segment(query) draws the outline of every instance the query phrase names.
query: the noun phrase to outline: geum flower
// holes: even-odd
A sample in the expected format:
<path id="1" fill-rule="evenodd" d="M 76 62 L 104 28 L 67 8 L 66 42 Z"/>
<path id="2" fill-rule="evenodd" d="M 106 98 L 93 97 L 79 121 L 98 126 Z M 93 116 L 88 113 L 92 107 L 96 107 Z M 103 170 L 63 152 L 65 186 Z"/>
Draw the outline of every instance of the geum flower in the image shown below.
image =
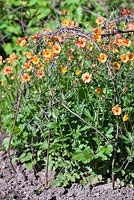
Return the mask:
<path id="1" fill-rule="evenodd" d="M 12 74 L 12 70 L 13 71 L 11 66 L 5 66 L 3 70 L 3 71 L 5 75 L 9 75 Z"/>
<path id="2" fill-rule="evenodd" d="M 100 53 L 99 58 L 98 56 L 98 61 L 102 63 L 106 62 L 107 58 L 107 55 L 104 53 Z"/>
<path id="3" fill-rule="evenodd" d="M 61 49 L 61 47 L 57 42 L 54 46 L 53 44 L 53 52 L 57 54 L 60 53 Z"/>
<path id="4" fill-rule="evenodd" d="M 37 76 L 38 78 L 42 78 L 44 76 L 44 72 L 42 70 L 38 70 L 37 72 Z"/>
<path id="5" fill-rule="evenodd" d="M 81 37 L 79 37 L 76 43 L 76 45 L 80 48 L 84 48 L 86 45 L 86 39 Z"/>
<path id="6" fill-rule="evenodd" d="M 101 94 L 102 93 L 102 89 L 103 88 L 100 87 L 96 88 L 95 92 L 98 94 Z"/>
<path id="7" fill-rule="evenodd" d="M 124 63 L 125 63 L 129 60 L 129 56 L 125 54 L 122 54 L 120 57 L 121 61 Z"/>
<path id="8" fill-rule="evenodd" d="M 96 20 L 96 23 L 99 25 L 103 23 L 104 21 L 103 17 L 99 16 Z"/>
<path id="9" fill-rule="evenodd" d="M 28 73 L 24 73 L 22 76 L 22 80 L 25 82 L 29 82 L 31 77 L 30 76 Z"/>
<path id="10" fill-rule="evenodd" d="M 52 51 L 49 49 L 44 49 L 42 54 L 44 54 L 42 55 L 46 58 L 51 58 L 52 56 Z"/>
<path id="11" fill-rule="evenodd" d="M 120 69 L 120 64 L 118 62 L 114 62 L 113 65 L 114 70 L 117 71 Z"/>
<path id="12" fill-rule="evenodd" d="M 113 114 L 118 116 L 119 115 L 120 115 L 122 111 L 120 106 L 118 104 L 112 108 L 112 110 Z"/>
<path id="13" fill-rule="evenodd" d="M 69 69 L 65 66 L 64 65 L 61 69 L 61 71 L 64 75 L 67 71 Z"/>
<path id="14" fill-rule="evenodd" d="M 89 83 L 92 79 L 92 74 L 89 74 L 87 71 L 86 73 L 82 74 L 82 81 L 85 83 Z"/>
<path id="15" fill-rule="evenodd" d="M 123 121 L 127 121 L 129 119 L 129 115 L 127 114 L 126 113 L 123 117 Z"/>
<path id="16" fill-rule="evenodd" d="M 32 63 L 34 64 L 38 64 L 39 62 L 39 58 L 36 56 L 35 55 L 32 59 Z"/>

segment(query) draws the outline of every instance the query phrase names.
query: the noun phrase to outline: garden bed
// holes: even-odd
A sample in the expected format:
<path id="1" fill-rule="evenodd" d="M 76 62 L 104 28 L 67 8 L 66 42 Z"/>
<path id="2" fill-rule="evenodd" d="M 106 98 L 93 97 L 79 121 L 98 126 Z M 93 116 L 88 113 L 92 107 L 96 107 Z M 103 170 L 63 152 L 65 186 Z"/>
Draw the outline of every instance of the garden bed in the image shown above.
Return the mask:
<path id="1" fill-rule="evenodd" d="M 17 171 L 17 175 L 14 175 L 10 166 L 9 160 L 8 160 L 6 152 L 0 152 L 0 199 L 3 200 L 58 200 L 91 200 L 105 200 L 103 199 L 112 200 L 121 200 L 125 199 L 132 200 L 134 199 L 134 188 L 130 187 L 121 187 L 123 188 L 118 187 L 117 186 L 115 190 L 112 190 L 112 188 L 111 184 L 100 184 L 97 186 L 92 186 L 89 184 L 85 185 L 87 186 L 82 186 L 79 184 L 75 183 L 71 185 L 71 186 L 67 188 L 62 187 L 51 189 L 53 188 L 45 188 L 44 183 L 45 176 L 43 171 L 38 174 L 38 178 L 37 179 L 34 175 L 34 171 L 32 170 L 29 171 L 25 169 L 24 165 L 21 165 L 15 166 Z"/>

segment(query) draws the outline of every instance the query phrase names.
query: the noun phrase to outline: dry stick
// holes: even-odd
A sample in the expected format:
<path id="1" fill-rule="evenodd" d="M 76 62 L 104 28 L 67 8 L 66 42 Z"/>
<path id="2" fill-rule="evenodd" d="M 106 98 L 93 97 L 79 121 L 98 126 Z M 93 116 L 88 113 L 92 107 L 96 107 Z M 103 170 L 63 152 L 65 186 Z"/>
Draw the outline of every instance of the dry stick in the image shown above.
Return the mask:
<path id="1" fill-rule="evenodd" d="M 130 33 L 134 33 L 134 30 L 115 30 L 111 31 L 109 33 L 103 34 L 101 36 L 102 38 L 112 36 L 118 34 L 123 34 Z"/>
<path id="2" fill-rule="evenodd" d="M 14 167 L 12 162 L 11 149 L 11 144 L 14 133 L 15 128 L 18 114 L 20 106 L 20 104 L 22 93 L 19 95 L 18 96 L 18 91 L 17 89 L 17 94 L 16 101 L 14 107 L 14 120 L 12 129 L 11 133 L 9 137 L 8 147 L 7 152 L 9 158 L 10 164 L 12 169 L 15 174 L 17 173 Z"/>
<path id="3" fill-rule="evenodd" d="M 49 161 L 49 156 L 50 144 L 51 132 L 49 127 L 48 132 L 48 146 L 47 151 L 47 155 L 46 159 L 47 157 L 46 162 L 46 166 L 45 179 L 45 185 L 47 188 L 49 181 L 48 173 Z M 50 97 L 50 113 L 52 111 L 53 103 L 52 94 Z M 50 117 L 48 117 L 48 122 L 50 122 Z"/>
<path id="4" fill-rule="evenodd" d="M 94 130 L 95 130 L 97 134 L 101 136 L 101 137 L 107 141 L 107 143 L 111 144 L 109 143 L 111 143 L 107 137 L 103 135 L 100 131 L 85 120 L 79 115 L 71 110 L 72 109 L 68 108 L 69 107 L 55 97 L 56 101 L 58 102 L 72 114 L 78 118 L 83 122 L 88 125 Z"/>
<path id="5" fill-rule="evenodd" d="M 114 146 L 113 147 L 113 158 L 111 166 L 112 170 L 111 179 L 112 177 L 112 188 L 115 189 L 115 173 L 113 172 L 115 165 L 116 158 L 117 154 L 118 143 L 119 135 L 119 126 L 117 121 L 116 127 L 115 142 Z M 113 83 L 115 96 L 115 101 L 117 105 L 118 103 L 118 98 L 119 100 L 117 86 L 115 76 L 114 76 L 110 67 L 109 61 L 109 59 L 106 63 L 108 70 L 109 75 L 111 78 Z"/>
<path id="6" fill-rule="evenodd" d="M 82 37 L 90 41 L 93 41 L 94 44 L 99 51 L 102 52 L 102 51 L 101 49 L 95 41 L 91 33 L 86 33 L 85 31 L 78 29 L 80 28 L 68 27 L 58 27 L 60 28 L 56 28 L 58 29 L 52 32 L 44 32 L 39 34 L 39 38 L 43 38 L 41 37 L 46 36 L 52 37 L 56 35 L 60 35 L 64 33 L 68 33 L 67 32 L 71 33 L 76 36 L 78 37 Z"/>
<path id="7" fill-rule="evenodd" d="M 117 154 L 118 143 L 119 133 L 119 125 L 117 122 L 116 127 L 116 129 L 115 142 L 113 154 L 112 167 L 112 176 L 111 174 L 112 182 L 112 188 L 115 189 L 115 172 L 113 172 L 115 165 L 116 158 Z"/>

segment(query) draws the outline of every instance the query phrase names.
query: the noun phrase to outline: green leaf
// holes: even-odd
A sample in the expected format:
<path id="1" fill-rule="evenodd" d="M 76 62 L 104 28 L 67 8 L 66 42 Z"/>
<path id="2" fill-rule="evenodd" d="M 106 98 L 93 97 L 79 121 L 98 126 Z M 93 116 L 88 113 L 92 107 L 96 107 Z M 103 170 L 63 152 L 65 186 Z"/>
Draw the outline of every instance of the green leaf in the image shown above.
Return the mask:
<path id="1" fill-rule="evenodd" d="M 53 129 L 57 128 L 57 124 L 54 122 L 50 122 L 46 125 L 47 127 L 48 128 Z"/>
<path id="2" fill-rule="evenodd" d="M 76 160 L 84 162 L 90 162 L 94 157 L 94 155 L 93 150 L 88 147 L 87 147 L 82 151 L 73 153 L 72 156 L 73 159 Z"/>
<path id="3" fill-rule="evenodd" d="M 4 50 L 7 54 L 11 54 L 13 49 L 12 50 L 12 46 L 11 43 L 5 43 L 1 46 L 5 49 Z"/>

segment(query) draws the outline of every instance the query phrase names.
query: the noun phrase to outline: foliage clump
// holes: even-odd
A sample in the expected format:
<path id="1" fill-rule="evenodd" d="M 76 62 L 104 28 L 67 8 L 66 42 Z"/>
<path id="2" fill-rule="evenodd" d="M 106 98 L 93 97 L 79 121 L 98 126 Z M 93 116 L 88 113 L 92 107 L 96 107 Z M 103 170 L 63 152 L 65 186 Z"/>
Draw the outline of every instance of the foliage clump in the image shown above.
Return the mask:
<path id="1" fill-rule="evenodd" d="M 111 173 L 114 188 L 115 173 L 120 181 L 133 183 L 133 179 L 134 135 L 133 131 L 134 127 L 133 118 L 134 109 L 133 104 L 134 72 L 133 68 L 134 56 L 133 50 L 134 46 L 133 41 L 134 24 L 133 19 L 133 11 L 128 12 L 123 10 L 121 15 L 116 18 L 109 20 L 101 16 L 96 19 L 97 27 L 93 28 L 90 33 L 78 27 L 80 26 L 72 20 L 65 19 L 61 21 L 60 27 L 53 31 L 49 28 L 41 31 L 29 37 L 22 37 L 17 40 L 17 43 L 20 47 L 17 52 L 12 52 L 7 59 L 3 60 L 2 56 L 0 57 L 1 69 L 0 73 L 1 89 L 1 95 L 0 106 L 3 108 L 2 113 L 2 126 L 5 127 L 10 136 L 8 141 L 4 141 L 11 162 L 10 147 L 15 148 L 15 161 L 25 163 L 27 167 L 35 169 L 35 173 L 43 168 L 46 168 L 46 184 L 49 183 L 47 169 L 57 171 L 57 176 L 52 184 L 56 186 L 63 185 L 65 186 L 72 182 L 80 181 L 83 185 L 89 182 L 93 183 L 111 177 Z"/>

